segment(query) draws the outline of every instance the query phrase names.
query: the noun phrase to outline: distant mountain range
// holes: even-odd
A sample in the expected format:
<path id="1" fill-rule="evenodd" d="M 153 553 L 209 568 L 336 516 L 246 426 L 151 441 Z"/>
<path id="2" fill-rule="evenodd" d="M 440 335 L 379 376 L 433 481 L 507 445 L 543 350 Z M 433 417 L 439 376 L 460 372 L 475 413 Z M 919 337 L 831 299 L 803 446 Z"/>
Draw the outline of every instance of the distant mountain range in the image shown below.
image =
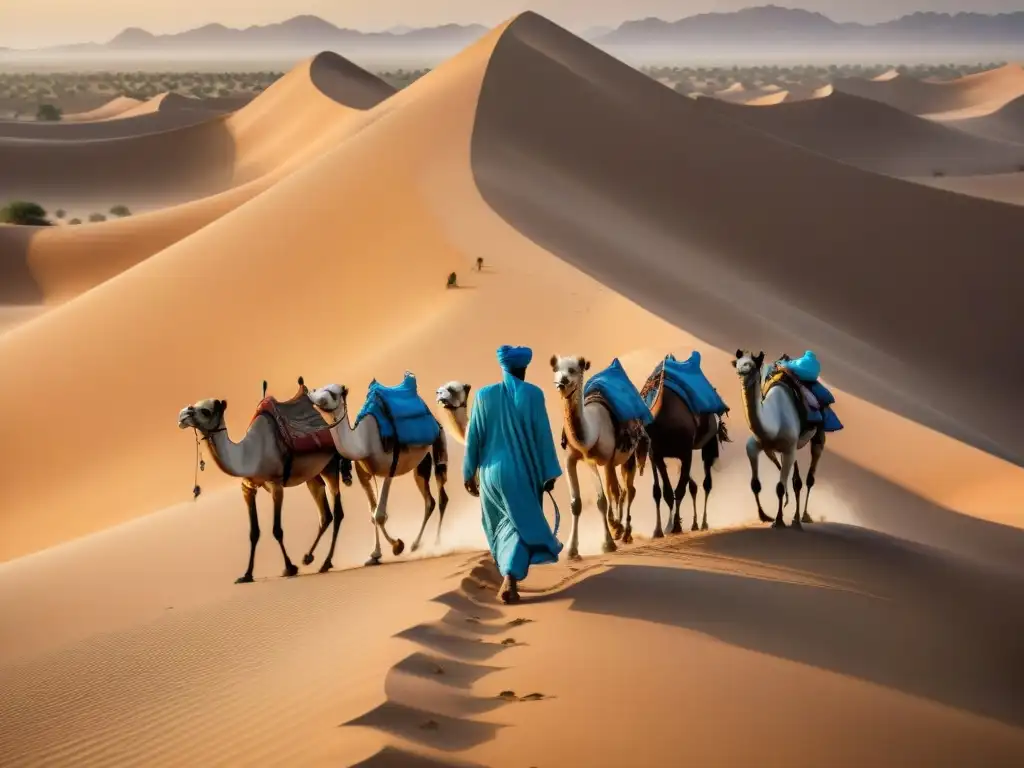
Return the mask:
<path id="1" fill-rule="evenodd" d="M 770 5 L 723 13 L 706 13 L 671 22 L 656 18 L 628 21 L 615 28 L 590 28 L 582 36 L 601 47 L 764 43 L 798 45 L 923 43 L 941 45 L 1024 43 L 1024 11 L 1001 14 L 918 12 L 879 24 L 838 23 L 819 13 Z M 465 25 L 451 24 L 428 28 L 395 27 L 385 32 L 366 32 L 339 27 L 314 15 L 301 15 L 279 23 L 236 29 L 213 23 L 177 34 L 156 35 L 139 28 L 127 28 L 107 43 L 84 43 L 37 50 L 74 53 L 182 51 L 211 48 L 236 52 L 262 48 L 363 50 L 390 47 L 406 49 L 427 48 L 461 48 L 480 38 L 489 28 L 478 24 Z"/>

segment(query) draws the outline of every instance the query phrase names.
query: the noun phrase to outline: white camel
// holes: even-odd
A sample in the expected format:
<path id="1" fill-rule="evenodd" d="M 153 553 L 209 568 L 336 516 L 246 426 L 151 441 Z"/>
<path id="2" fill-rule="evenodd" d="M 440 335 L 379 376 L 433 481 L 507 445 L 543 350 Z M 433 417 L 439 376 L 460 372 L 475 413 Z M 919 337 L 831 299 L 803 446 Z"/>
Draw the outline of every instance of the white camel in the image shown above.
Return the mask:
<path id="1" fill-rule="evenodd" d="M 566 459 L 566 468 L 573 518 L 567 557 L 573 560 L 579 559 L 578 546 L 578 524 L 582 506 L 577 468 L 581 459 L 591 468 L 597 481 L 597 506 L 601 513 L 605 536 L 602 548 L 605 553 L 617 550 L 612 533 L 612 526 L 625 544 L 631 542 L 631 507 L 636 494 L 634 480 L 638 467 L 642 470 L 646 457 L 646 441 L 634 438 L 626 449 L 622 448 L 610 410 L 600 402 L 584 402 L 584 375 L 591 363 L 582 357 L 553 355 L 550 360 L 555 386 L 563 398 Z M 617 519 L 613 519 L 609 499 L 618 509 Z M 616 474 L 617 468 L 621 472 L 622 484 Z M 625 507 L 625 526 L 621 523 Z"/>
<path id="2" fill-rule="evenodd" d="M 791 526 L 796 529 L 802 529 L 801 523 L 812 522 L 807 510 L 810 491 L 814 484 L 815 472 L 825 445 L 825 432 L 817 427 L 801 433 L 801 420 L 793 393 L 788 386 L 777 384 L 769 387 L 767 392 L 762 392 L 762 368 L 764 361 L 764 351 L 754 355 L 750 351 L 738 350 L 733 364 L 742 383 L 741 388 L 744 410 L 752 435 L 747 441 L 746 451 L 751 467 L 751 488 L 757 502 L 759 518 L 763 523 L 773 520 L 763 512 L 759 496 L 761 489 L 758 473 L 758 456 L 762 451 L 774 462 L 777 453 L 780 475 L 776 487 L 778 509 L 772 528 L 784 528 L 783 501 L 787 496 L 791 472 L 796 501 L 796 511 Z M 797 450 L 811 443 L 811 461 L 807 476 L 807 494 L 801 517 L 800 492 L 803 486 L 796 461 Z"/>
<path id="3" fill-rule="evenodd" d="M 330 432 L 338 452 L 344 457 L 354 462 L 358 479 L 367 497 L 375 530 L 375 546 L 366 565 L 379 565 L 381 557 L 380 534 L 390 543 L 394 555 L 398 557 L 404 550 L 404 542 L 400 539 L 393 539 L 386 530 L 388 498 L 392 480 L 415 469 L 414 480 L 424 500 L 424 517 L 420 530 L 412 547 L 412 552 L 418 549 L 426 526 L 436 506 L 429 486 L 432 458 L 439 491 L 439 519 L 436 542 L 440 542 L 441 528 L 448 501 L 445 485 L 447 478 L 447 456 L 445 430 L 441 428 L 433 445 L 399 446 L 396 440 L 394 447 L 384 445 L 376 417 L 369 413 L 353 428 L 351 424 L 347 404 L 348 388 L 337 384 L 330 384 L 310 392 L 310 398 L 317 409 L 330 417 Z M 373 486 L 373 478 L 384 477 L 378 501 Z"/>
<path id="4" fill-rule="evenodd" d="M 447 415 L 449 426 L 453 435 L 461 445 L 465 445 L 469 419 L 468 402 L 471 384 L 453 380 L 436 389 L 436 400 Z"/>

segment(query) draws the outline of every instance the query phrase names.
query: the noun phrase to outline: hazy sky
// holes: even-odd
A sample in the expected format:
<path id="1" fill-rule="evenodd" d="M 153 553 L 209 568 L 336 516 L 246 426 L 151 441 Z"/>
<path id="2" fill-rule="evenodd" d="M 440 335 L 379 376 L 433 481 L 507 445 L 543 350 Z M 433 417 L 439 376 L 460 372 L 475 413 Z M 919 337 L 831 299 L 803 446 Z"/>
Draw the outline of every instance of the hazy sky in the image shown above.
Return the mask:
<path id="1" fill-rule="evenodd" d="M 767 4 L 769 0 L 535 0 L 526 3 L 519 0 L 28 0 L 0 0 L 0 46 L 31 47 L 70 42 L 105 41 L 127 26 L 138 26 L 157 33 L 177 32 L 215 21 L 234 27 L 275 22 L 302 13 L 315 14 L 337 24 L 365 30 L 383 29 L 399 24 L 426 26 L 450 22 L 494 24 L 520 11 L 530 8 L 580 32 L 590 26 L 616 24 L 626 19 L 653 16 L 674 19 L 700 12 L 731 10 L 753 5 Z M 1024 0 L 788 0 L 774 0 L 775 4 L 820 11 L 837 20 L 876 21 L 919 10 L 954 12 L 967 9 L 982 12 L 1024 10 Z"/>

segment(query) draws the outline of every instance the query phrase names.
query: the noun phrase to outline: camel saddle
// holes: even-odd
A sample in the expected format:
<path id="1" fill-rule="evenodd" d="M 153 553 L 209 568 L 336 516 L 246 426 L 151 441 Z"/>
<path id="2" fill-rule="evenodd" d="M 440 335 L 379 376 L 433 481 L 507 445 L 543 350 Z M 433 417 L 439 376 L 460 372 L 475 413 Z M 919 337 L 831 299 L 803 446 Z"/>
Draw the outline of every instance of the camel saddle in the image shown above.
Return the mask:
<path id="1" fill-rule="evenodd" d="M 279 443 L 284 453 L 294 455 L 335 451 L 335 446 L 328 424 L 314 406 L 308 395 L 308 389 L 302 384 L 295 396 L 288 401 L 279 401 L 271 396 L 264 398 L 259 404 L 250 424 L 262 415 L 268 417 L 276 427 L 276 431 Z"/>
<path id="2" fill-rule="evenodd" d="M 601 392 L 595 390 L 584 396 L 584 406 L 597 403 L 606 409 L 612 421 L 616 439 L 616 450 L 620 452 L 633 451 L 646 436 L 644 425 L 638 420 L 633 420 L 621 423 L 616 419 L 613 408 Z M 563 426 L 561 437 L 561 446 L 564 451 L 568 447 L 568 440 L 566 432 Z"/>
<path id="3" fill-rule="evenodd" d="M 809 388 L 787 369 L 781 366 L 776 366 L 762 384 L 762 401 L 769 391 L 776 386 L 784 386 L 790 390 L 799 415 L 802 433 L 816 430 L 822 426 L 822 421 L 811 421 L 811 414 L 822 411 L 822 406 Z"/>

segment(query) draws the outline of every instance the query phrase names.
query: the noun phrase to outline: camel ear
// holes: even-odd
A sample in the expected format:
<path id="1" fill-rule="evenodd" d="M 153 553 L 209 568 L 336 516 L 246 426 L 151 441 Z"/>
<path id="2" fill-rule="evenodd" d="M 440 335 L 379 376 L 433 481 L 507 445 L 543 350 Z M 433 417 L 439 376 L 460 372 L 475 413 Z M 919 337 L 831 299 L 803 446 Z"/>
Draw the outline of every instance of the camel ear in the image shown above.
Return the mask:
<path id="1" fill-rule="evenodd" d="M 764 351 L 760 351 L 755 357 L 755 361 L 759 367 L 762 365 L 765 355 Z"/>
<path id="2" fill-rule="evenodd" d="M 743 354 L 743 350 L 737 348 L 736 353 L 736 360 L 740 359 L 744 356 Z"/>
<path id="3" fill-rule="evenodd" d="M 469 396 L 468 395 L 471 389 L 471 384 L 466 383 L 463 387 L 465 395 Z"/>
<path id="4" fill-rule="evenodd" d="M 217 401 L 218 410 L 222 413 L 226 411 L 227 407 L 227 402 L 228 401 L 224 400 Z"/>
<path id="5" fill-rule="evenodd" d="M 553 354 L 550 359 L 550 365 L 553 370 L 557 370 L 557 366 L 558 360 L 557 355 Z"/>
<path id="6" fill-rule="evenodd" d="M 347 399 L 348 393 L 348 387 L 343 385 L 341 388 L 341 397 L 343 401 Z"/>
<path id="7" fill-rule="evenodd" d="M 590 369 L 591 365 L 590 361 L 585 359 L 581 358 L 581 365 L 583 370 L 586 371 Z"/>
<path id="8" fill-rule="evenodd" d="M 738 358 L 731 361 L 731 365 L 735 368 L 737 366 Z"/>

